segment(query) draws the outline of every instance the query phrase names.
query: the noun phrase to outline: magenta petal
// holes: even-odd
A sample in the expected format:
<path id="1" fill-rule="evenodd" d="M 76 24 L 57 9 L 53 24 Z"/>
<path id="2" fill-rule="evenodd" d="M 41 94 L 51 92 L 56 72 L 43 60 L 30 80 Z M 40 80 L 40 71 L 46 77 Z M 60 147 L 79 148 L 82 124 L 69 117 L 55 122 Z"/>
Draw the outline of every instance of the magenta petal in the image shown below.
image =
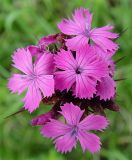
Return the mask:
<path id="1" fill-rule="evenodd" d="M 69 133 L 71 130 L 71 128 L 67 125 L 63 123 L 58 121 L 58 120 L 51 119 L 51 121 L 44 125 L 41 130 L 42 135 L 49 138 L 54 138 L 67 134 L 65 133 Z"/>
<path id="2" fill-rule="evenodd" d="M 92 153 L 99 152 L 101 147 L 100 144 L 101 146 L 100 138 L 94 134 L 92 133 L 88 133 L 84 131 L 80 131 L 78 137 L 79 140 L 82 148 L 83 149 L 83 153 L 84 152 L 87 150 L 91 152 Z"/>
<path id="3" fill-rule="evenodd" d="M 64 117 L 68 124 L 73 125 L 77 125 L 79 122 L 84 112 L 85 111 L 81 111 L 81 109 L 77 106 L 76 106 L 71 103 L 69 104 L 70 103 L 65 103 L 67 104 L 63 104 L 65 105 L 61 107 L 61 110 L 63 111 L 60 112 Z"/>
<path id="4" fill-rule="evenodd" d="M 56 89 L 58 89 L 62 91 L 65 89 L 69 90 L 75 81 L 75 73 L 74 68 L 75 68 L 77 64 L 71 52 L 69 51 L 62 50 L 55 56 L 54 60 L 55 58 L 55 63 L 56 67 L 62 70 L 65 70 L 63 71 L 56 71 L 55 76 L 55 81 Z"/>
<path id="5" fill-rule="evenodd" d="M 86 46 L 81 47 L 79 51 L 77 52 L 76 59 L 80 68 L 80 69 L 82 72 L 81 74 L 77 74 L 76 77 L 76 86 L 74 92 L 75 96 L 81 98 L 90 98 L 94 96 L 92 95 L 96 93 L 96 91 L 97 80 L 100 81 L 103 76 L 104 78 L 107 74 L 108 76 L 108 66 L 106 62 L 100 57 L 96 54 L 92 47 L 87 46 L 89 45 L 84 45 Z"/>
<path id="6" fill-rule="evenodd" d="M 101 101 L 102 99 L 105 100 L 109 99 L 113 97 L 114 97 L 115 93 L 116 85 L 115 81 L 109 76 L 102 78 L 100 82 L 99 83 L 96 88 L 97 88 L 97 94 L 95 95 L 100 96 Z"/>
<path id="7" fill-rule="evenodd" d="M 54 58 L 56 66 L 56 67 L 63 70 L 73 70 L 73 67 L 74 69 L 77 65 L 77 63 L 72 54 L 70 50 L 68 51 L 66 51 L 62 49 L 57 55 L 56 54 Z"/>
<path id="8" fill-rule="evenodd" d="M 75 74 L 72 70 L 70 71 L 63 71 L 59 72 L 59 71 L 55 73 L 55 88 L 61 90 L 59 91 L 64 91 L 62 90 L 67 89 L 67 91 L 70 89 L 75 82 L 76 78 L 75 80 Z"/>
<path id="9" fill-rule="evenodd" d="M 34 45 L 29 45 L 27 48 L 30 52 L 32 55 L 32 56 L 36 56 L 34 55 L 38 54 L 39 50 L 39 47 Z"/>
<path id="10" fill-rule="evenodd" d="M 104 76 L 108 75 L 108 65 L 104 59 L 96 54 L 95 50 L 91 47 L 87 45 L 86 45 L 82 47 L 81 47 L 79 51 L 77 52 L 76 59 L 78 63 L 82 69 L 82 75 L 90 77 L 91 79 L 92 81 L 92 79 L 99 80 L 102 78 L 100 77 L 106 77 Z"/>
<path id="11" fill-rule="evenodd" d="M 83 130 L 97 130 L 101 131 L 107 127 L 108 125 L 108 121 L 104 116 L 96 115 L 91 114 L 91 115 L 88 116 L 82 120 L 79 124 L 79 128 Z"/>
<path id="12" fill-rule="evenodd" d="M 76 147 L 76 138 L 69 133 L 65 134 L 65 135 L 60 137 L 55 140 L 55 148 L 56 148 L 58 152 L 64 153 L 71 152 L 71 149 L 72 151 L 73 147 Z"/>
<path id="13" fill-rule="evenodd" d="M 94 80 L 91 78 L 87 76 L 77 75 L 76 76 L 76 86 L 74 91 L 74 95 L 77 97 L 82 98 L 92 98 L 94 93 L 96 93 L 96 80 Z"/>
<path id="14" fill-rule="evenodd" d="M 33 69 L 32 62 L 32 57 L 30 52 L 28 52 L 30 51 L 23 48 L 20 49 L 17 49 L 17 50 L 12 57 L 14 63 L 13 66 L 26 74 L 28 74 L 32 73 Z"/>
<path id="15" fill-rule="evenodd" d="M 43 37 L 39 40 L 38 45 L 41 47 L 42 46 L 46 47 L 48 45 L 56 42 L 56 35 L 51 35 Z"/>

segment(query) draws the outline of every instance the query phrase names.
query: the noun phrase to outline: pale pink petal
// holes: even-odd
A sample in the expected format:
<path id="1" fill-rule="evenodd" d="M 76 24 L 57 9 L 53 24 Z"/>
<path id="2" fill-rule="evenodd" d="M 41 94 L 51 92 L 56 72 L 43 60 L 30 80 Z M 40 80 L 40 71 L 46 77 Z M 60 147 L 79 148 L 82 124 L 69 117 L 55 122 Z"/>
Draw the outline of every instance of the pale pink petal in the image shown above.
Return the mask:
<path id="1" fill-rule="evenodd" d="M 32 119 L 31 123 L 33 126 L 42 125 L 43 125 L 50 121 L 50 120 L 53 116 L 53 114 L 50 110 L 49 112 L 42 114 Z"/>
<path id="2" fill-rule="evenodd" d="M 75 149 L 76 145 L 76 137 L 71 135 L 69 132 L 68 134 L 64 134 L 66 135 L 60 137 L 55 140 L 55 148 L 56 148 L 58 152 L 64 153 L 71 152 L 71 151 L 73 148 L 74 147 Z"/>
<path id="3" fill-rule="evenodd" d="M 70 39 L 67 39 L 66 42 L 66 47 L 67 45 L 70 49 L 75 51 L 80 49 L 82 46 L 87 45 L 88 45 L 88 40 L 89 40 L 86 36 L 82 35 L 79 35 Z"/>
<path id="4" fill-rule="evenodd" d="M 30 113 L 34 111 L 35 109 L 39 107 L 40 102 L 42 98 L 40 90 L 37 88 L 35 83 L 33 84 L 32 84 L 28 87 L 28 91 L 27 91 L 26 95 L 23 100 L 24 104 L 24 108 L 28 110 Z"/>
<path id="5" fill-rule="evenodd" d="M 61 110 L 63 111 L 60 112 L 64 117 L 67 123 L 71 125 L 77 125 L 79 122 L 84 112 L 85 111 L 82 111 L 79 107 L 72 104 L 73 103 L 68 104 L 70 103 L 65 103 L 67 104 L 63 104 L 65 105 L 61 107 Z"/>
<path id="6" fill-rule="evenodd" d="M 87 150 L 91 152 L 92 153 L 99 152 L 101 147 L 101 145 L 100 138 L 94 134 L 92 133 L 88 133 L 84 131 L 79 131 L 78 138 L 80 142 L 81 146 L 83 150 L 84 153 L 86 150 Z"/>
<path id="7" fill-rule="evenodd" d="M 54 61 L 53 56 L 51 53 L 45 52 L 40 58 L 37 62 L 34 67 L 34 70 L 35 74 L 40 75 L 52 74 L 54 69 L 53 59 Z"/>
<path id="8" fill-rule="evenodd" d="M 107 127 L 108 125 L 108 121 L 104 116 L 91 114 L 91 115 L 88 116 L 82 120 L 79 124 L 79 128 L 82 130 L 97 130 L 101 131 Z"/>
<path id="9" fill-rule="evenodd" d="M 12 57 L 14 63 L 13 66 L 26 74 L 31 74 L 33 70 L 32 59 L 31 53 L 30 53 L 28 49 L 20 48 L 22 49 L 17 49 L 17 50 Z"/>
<path id="10" fill-rule="evenodd" d="M 16 93 L 21 94 L 28 86 L 27 76 L 25 75 L 17 74 L 13 74 L 11 78 L 9 79 L 8 86 L 9 90 L 13 92 L 11 93 Z"/>
<path id="11" fill-rule="evenodd" d="M 42 75 L 38 77 L 36 81 L 37 82 L 37 86 L 41 91 L 42 92 L 44 97 L 48 97 L 52 96 L 52 95 L 54 92 L 54 80 L 53 75 Z"/>
<path id="12" fill-rule="evenodd" d="M 43 136 L 50 138 L 56 138 L 60 136 L 65 135 L 65 134 L 70 132 L 71 130 L 71 128 L 67 125 L 57 120 L 53 119 L 51 119 L 51 121 L 46 123 L 41 129 L 41 132 Z"/>
<path id="13" fill-rule="evenodd" d="M 109 76 L 102 78 L 101 81 L 97 86 L 97 94 L 95 95 L 100 96 L 101 101 L 102 99 L 105 100 L 109 99 L 113 97 L 114 97 L 115 93 L 116 84 L 114 80 Z"/>

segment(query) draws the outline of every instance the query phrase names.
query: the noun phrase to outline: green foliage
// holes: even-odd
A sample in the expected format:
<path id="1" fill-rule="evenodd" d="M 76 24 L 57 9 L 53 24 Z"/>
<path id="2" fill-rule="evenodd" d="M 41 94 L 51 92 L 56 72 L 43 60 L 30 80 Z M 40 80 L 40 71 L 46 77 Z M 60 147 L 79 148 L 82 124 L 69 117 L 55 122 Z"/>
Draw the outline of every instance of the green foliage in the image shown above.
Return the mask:
<path id="1" fill-rule="evenodd" d="M 72 1 L 64 0 L 0 0 L 0 160 L 72 160 L 76 159 L 83 160 L 87 159 L 92 160 L 132 160 L 132 108 L 132 60 L 131 56 L 132 48 L 132 31 L 131 33 L 132 25 L 131 17 L 132 13 L 132 0 L 76 0 Z M 62 17 L 70 16 L 74 8 L 81 7 L 89 7 L 91 11 L 94 12 L 94 19 L 93 26 L 100 26 L 105 25 L 108 23 L 115 25 L 115 30 L 119 33 L 126 29 L 127 29 L 118 40 L 121 48 L 115 58 L 116 61 L 119 57 L 126 56 L 123 60 L 117 64 L 117 73 L 115 78 L 126 78 L 125 81 L 118 82 L 117 102 L 121 107 L 120 113 L 115 113 L 108 111 L 107 114 L 111 122 L 110 126 L 104 133 L 100 134 L 102 141 L 102 149 L 100 154 L 90 155 L 89 153 L 83 154 L 78 144 L 77 150 L 74 150 L 70 153 L 63 155 L 57 153 L 51 141 L 43 138 L 39 132 L 39 128 L 33 127 L 29 123 L 33 116 L 35 116 L 50 108 L 46 106 L 41 106 L 35 113 L 31 114 L 24 112 L 12 117 L 5 119 L 5 117 L 17 111 L 21 108 L 22 104 L 19 96 L 10 94 L 7 88 L 7 80 L 13 70 L 11 67 L 11 55 L 16 48 L 23 47 L 29 44 L 35 44 L 39 38 L 45 35 L 59 32 L 56 26 L 57 22 L 59 22 Z"/>

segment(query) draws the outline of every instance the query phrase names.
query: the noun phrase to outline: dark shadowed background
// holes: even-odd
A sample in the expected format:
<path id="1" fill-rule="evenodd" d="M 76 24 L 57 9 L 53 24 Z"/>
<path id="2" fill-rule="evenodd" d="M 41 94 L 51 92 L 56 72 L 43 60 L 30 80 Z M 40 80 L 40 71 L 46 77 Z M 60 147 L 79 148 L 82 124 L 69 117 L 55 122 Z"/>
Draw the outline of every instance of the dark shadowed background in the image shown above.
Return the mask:
<path id="1" fill-rule="evenodd" d="M 132 0 L 0 0 L 0 160 L 77 160 L 87 160 L 85 159 L 94 160 L 132 160 L 132 31 Z M 100 153 L 101 154 L 91 155 L 87 152 L 83 154 L 79 145 L 77 146 L 77 150 L 74 150 L 70 153 L 63 155 L 57 153 L 51 141 L 41 136 L 39 132 L 40 127 L 32 127 L 30 124 L 30 120 L 35 116 L 49 109 L 49 106 L 42 106 L 32 114 L 25 112 L 9 118 L 5 119 L 4 118 L 20 109 L 22 107 L 21 96 L 14 95 L 9 92 L 7 88 L 7 80 L 13 70 L 11 66 L 11 55 L 16 48 L 23 47 L 30 44 L 36 44 L 37 40 L 42 36 L 58 32 L 56 24 L 64 17 L 71 16 L 72 11 L 76 8 L 81 6 L 89 8 L 93 13 L 94 11 L 93 26 L 99 27 L 108 24 L 115 24 L 115 31 L 119 33 L 125 31 L 117 41 L 120 45 L 120 49 L 114 57 L 116 61 L 120 57 L 124 56 L 125 58 L 117 64 L 117 69 L 115 78 L 126 78 L 126 80 L 118 82 L 117 87 L 117 103 L 120 105 L 121 109 L 120 113 L 115 113 L 111 111 L 107 111 L 107 115 L 112 123 L 105 132 L 100 134 L 102 142 L 102 149 Z"/>

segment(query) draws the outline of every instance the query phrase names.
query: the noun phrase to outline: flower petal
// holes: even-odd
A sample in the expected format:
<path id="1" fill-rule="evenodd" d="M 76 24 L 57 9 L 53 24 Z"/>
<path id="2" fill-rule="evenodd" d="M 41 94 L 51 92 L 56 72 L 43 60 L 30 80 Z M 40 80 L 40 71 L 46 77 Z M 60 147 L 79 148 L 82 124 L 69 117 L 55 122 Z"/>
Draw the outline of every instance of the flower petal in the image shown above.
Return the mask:
<path id="1" fill-rule="evenodd" d="M 24 108 L 28 110 L 30 113 L 34 111 L 35 109 L 39 107 L 40 102 L 42 98 L 41 93 L 39 89 L 34 82 L 34 84 L 33 84 L 32 82 L 28 88 L 27 94 L 26 95 L 23 100 L 24 104 Z"/>
<path id="2" fill-rule="evenodd" d="M 73 56 L 71 52 L 72 51 L 66 51 L 62 49 L 57 55 L 56 54 L 54 58 L 56 66 L 56 67 L 63 70 L 69 69 L 70 70 L 74 70 L 72 69 L 76 68 L 77 63 L 76 62 L 76 61 Z"/>
<path id="3" fill-rule="evenodd" d="M 13 74 L 11 78 L 9 79 L 8 86 L 9 90 L 13 91 L 12 92 L 12 93 L 16 93 L 21 94 L 28 86 L 28 82 L 26 78 L 26 75 L 17 74 Z"/>
<path id="4" fill-rule="evenodd" d="M 34 45 L 29 45 L 27 48 L 30 52 L 32 55 L 33 56 L 37 55 L 38 53 L 39 51 L 40 53 L 39 47 Z"/>
<path id="5" fill-rule="evenodd" d="M 86 30 L 89 31 L 90 31 L 92 20 L 92 15 L 89 11 L 88 9 L 82 8 L 78 8 L 80 9 L 76 9 L 74 14 L 73 17 L 74 21 L 75 21 L 77 26 L 79 26 L 77 27 L 81 29 L 79 30 L 85 32 Z"/>
<path id="6" fill-rule="evenodd" d="M 113 26 L 103 26 L 105 27 L 95 28 L 91 30 L 92 36 L 94 35 L 95 36 L 100 36 L 105 37 L 111 39 L 113 39 L 118 38 L 119 34 L 110 32 L 109 30 L 113 29 Z"/>
<path id="7" fill-rule="evenodd" d="M 70 132 L 71 130 L 71 128 L 67 125 L 57 120 L 53 119 L 51 119 L 51 121 L 46 123 L 42 128 L 41 131 L 42 135 L 49 138 L 56 138 L 60 136 L 65 135 L 65 134 Z"/>
<path id="8" fill-rule="evenodd" d="M 76 9 L 73 15 L 72 19 L 63 19 L 58 25 L 58 27 L 61 31 L 62 32 L 65 34 L 70 35 L 77 35 L 81 33 L 85 32 L 85 30 L 90 30 L 92 18 L 92 14 L 90 13 L 88 9 L 82 8 L 78 8 L 80 9 Z"/>
<path id="9" fill-rule="evenodd" d="M 118 50 L 119 46 L 118 48 L 118 44 L 117 44 L 110 39 L 114 39 L 118 37 L 118 34 L 107 31 L 109 30 L 104 30 L 108 28 L 109 27 L 103 27 L 101 28 L 97 28 L 97 29 L 95 28 L 91 30 L 90 37 L 95 43 L 99 46 L 106 52 L 109 50 L 111 52 Z"/>
<path id="10" fill-rule="evenodd" d="M 55 59 L 55 64 L 57 69 L 61 69 L 63 71 L 56 71 L 55 76 L 55 83 L 56 89 L 58 89 L 62 91 L 65 89 L 69 90 L 73 84 L 74 82 L 75 84 L 75 69 L 77 64 L 71 52 L 69 51 L 61 50 L 61 52 L 60 52 L 56 55 L 54 59 Z"/>
<path id="11" fill-rule="evenodd" d="M 70 71 L 59 71 L 55 73 L 55 88 L 60 90 L 61 91 L 65 90 L 66 88 L 68 92 L 69 88 L 70 89 L 75 82 L 76 78 L 75 80 L 75 74 L 72 70 Z"/>
<path id="12" fill-rule="evenodd" d="M 72 136 L 69 132 L 68 134 L 64 134 L 66 135 L 60 137 L 55 140 L 55 148 L 56 148 L 58 152 L 64 153 L 71 152 L 71 149 L 72 151 L 73 147 L 76 147 L 76 140 L 75 136 Z"/>
<path id="13" fill-rule="evenodd" d="M 53 75 L 43 75 L 39 76 L 40 77 L 36 80 L 37 82 L 37 86 L 41 91 L 42 92 L 44 97 L 47 97 L 52 96 L 53 92 L 54 94 L 54 80 Z"/>
<path id="14" fill-rule="evenodd" d="M 61 106 L 61 110 L 63 110 L 59 112 L 64 116 L 64 117 L 68 124 L 73 125 L 77 125 L 79 122 L 84 112 L 85 111 L 82 111 L 79 107 L 72 104 L 73 103 L 68 104 L 70 103 L 66 103 L 66 104 L 63 105 L 65 106 Z"/>
<path id="15" fill-rule="evenodd" d="M 13 66 L 26 74 L 31 74 L 33 70 L 32 59 L 31 53 L 30 53 L 28 49 L 20 48 L 21 49 L 17 49 L 17 50 L 12 57 L 14 63 Z"/>
<path id="16" fill-rule="evenodd" d="M 37 62 L 34 67 L 34 71 L 37 75 L 41 75 L 52 74 L 54 69 L 53 59 L 53 55 L 51 53 L 47 52 L 45 52 L 40 58 Z"/>
<path id="17" fill-rule="evenodd" d="M 107 127 L 108 125 L 108 121 L 104 116 L 98 115 L 94 115 L 92 114 L 88 116 L 82 120 L 79 124 L 79 128 L 83 130 L 97 130 L 101 131 Z"/>
<path id="18" fill-rule="evenodd" d="M 66 42 L 66 46 L 68 46 L 71 50 L 75 51 L 80 49 L 82 46 L 87 45 L 88 45 L 88 40 L 90 39 L 83 35 L 79 35 L 74 37 L 70 39 L 67 39 Z"/>
<path id="19" fill-rule="evenodd" d="M 114 97 L 115 93 L 116 84 L 114 80 L 109 76 L 102 78 L 98 85 L 97 86 L 97 94 L 95 95 L 100 96 L 101 101 L 103 98 L 103 100 L 112 99 L 110 98 Z"/>
<path id="20" fill-rule="evenodd" d="M 87 77 L 89 76 L 76 75 L 76 86 L 74 91 L 73 91 L 75 96 L 81 98 L 92 98 L 94 93 L 96 93 L 96 82 L 98 81 L 91 79 L 93 78 Z"/>
<path id="21" fill-rule="evenodd" d="M 80 131 L 78 137 L 79 140 L 82 148 L 83 149 L 83 153 L 84 152 L 87 150 L 91 152 L 92 153 L 99 152 L 101 147 L 100 144 L 101 146 L 100 138 L 94 134 L 92 133 L 88 133 L 84 131 Z"/>

